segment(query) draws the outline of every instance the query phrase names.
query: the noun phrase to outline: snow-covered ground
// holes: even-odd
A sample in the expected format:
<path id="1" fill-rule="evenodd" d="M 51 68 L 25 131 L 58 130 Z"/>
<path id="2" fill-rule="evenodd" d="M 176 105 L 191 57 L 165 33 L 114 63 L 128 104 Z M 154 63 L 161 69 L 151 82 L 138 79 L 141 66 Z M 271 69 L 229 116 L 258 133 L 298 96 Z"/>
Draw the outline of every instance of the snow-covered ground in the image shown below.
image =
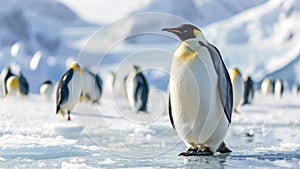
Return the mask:
<path id="1" fill-rule="evenodd" d="M 257 93 L 252 104 L 240 108 L 240 114 L 233 114 L 233 121 L 225 140 L 227 144 L 233 151 L 230 155 L 226 156 L 221 155 L 212 157 L 177 157 L 186 148 L 171 127 L 168 116 L 164 110 L 166 100 L 165 93 L 156 91 L 150 95 L 150 114 L 135 114 L 125 101 L 111 98 L 109 94 L 104 95 L 99 106 L 85 103 L 79 104 L 71 117 L 72 121 L 68 122 L 55 115 L 54 102 L 43 101 L 38 95 L 32 95 L 28 98 L 17 99 L 0 99 L 0 163 L 3 168 L 130 168 L 147 168 L 151 167 L 174 168 L 193 168 L 201 166 L 207 168 L 247 168 L 251 167 L 260 168 L 277 168 L 281 167 L 300 168 L 300 120 L 299 111 L 300 105 L 299 100 L 300 96 L 294 96 L 288 93 L 284 94 L 282 100 L 271 96 L 262 96 Z"/>

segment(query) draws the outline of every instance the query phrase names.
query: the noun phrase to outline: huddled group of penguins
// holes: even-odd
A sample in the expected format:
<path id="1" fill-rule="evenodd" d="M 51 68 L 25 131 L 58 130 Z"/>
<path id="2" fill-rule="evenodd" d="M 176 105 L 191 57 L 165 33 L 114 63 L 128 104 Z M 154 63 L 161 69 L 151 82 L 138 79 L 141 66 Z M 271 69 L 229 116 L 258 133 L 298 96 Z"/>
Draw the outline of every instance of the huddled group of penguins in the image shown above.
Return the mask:
<path id="1" fill-rule="evenodd" d="M 170 77 L 168 87 L 168 112 L 171 124 L 181 140 L 186 144 L 188 150 L 179 154 L 185 156 L 194 156 L 213 155 L 216 153 L 228 153 L 232 151 L 226 147 L 224 139 L 231 123 L 232 112 L 238 112 L 237 106 L 251 103 L 254 97 L 255 87 L 255 83 L 249 75 L 243 78 L 241 72 L 236 68 L 232 69 L 228 71 L 224 63 L 220 52 L 217 47 L 210 43 L 205 37 L 201 30 L 195 26 L 190 24 L 183 24 L 173 28 L 163 28 L 162 31 L 173 33 L 180 39 L 181 43 L 179 47 L 175 50 L 171 64 Z M 81 69 L 77 62 L 73 62 L 67 72 L 62 76 L 56 89 L 56 114 L 67 115 L 67 120 L 70 120 L 70 113 L 78 101 L 89 101 L 93 103 L 98 103 L 102 93 L 103 82 L 99 75 L 93 73 L 85 69 Z M 112 90 L 117 90 L 116 81 L 119 80 L 122 87 L 121 91 L 125 91 L 123 95 L 127 98 L 128 102 L 136 112 L 142 111 L 147 113 L 147 106 L 149 87 L 146 79 L 138 66 L 133 66 L 132 70 L 128 76 L 121 80 L 116 78 L 115 74 L 111 72 L 111 80 Z M 2 71 L 1 76 L 4 96 L 9 95 L 28 95 L 28 82 L 22 74 L 14 75 L 8 67 Z M 262 82 L 261 91 L 265 95 L 273 92 L 277 95 L 282 96 L 284 86 L 282 80 L 273 81 L 267 78 Z M 40 88 L 40 93 L 49 99 L 54 89 L 53 85 L 51 81 L 45 81 Z M 299 91 L 299 86 L 295 85 L 292 90 Z"/>

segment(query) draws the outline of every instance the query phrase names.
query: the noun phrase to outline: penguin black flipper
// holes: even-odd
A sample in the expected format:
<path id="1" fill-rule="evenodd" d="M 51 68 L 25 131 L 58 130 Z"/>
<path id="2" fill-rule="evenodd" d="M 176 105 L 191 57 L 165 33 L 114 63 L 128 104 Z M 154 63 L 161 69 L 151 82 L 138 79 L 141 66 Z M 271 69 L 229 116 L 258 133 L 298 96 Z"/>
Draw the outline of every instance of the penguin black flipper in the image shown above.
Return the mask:
<path id="1" fill-rule="evenodd" d="M 220 95 L 221 102 L 224 109 L 224 111 L 229 122 L 230 123 L 231 123 L 231 119 L 233 106 L 233 93 L 232 86 L 229 74 L 225 65 L 223 61 L 220 53 L 218 49 L 213 45 L 208 43 L 208 45 L 200 41 L 199 40 L 199 44 L 202 46 L 206 47 L 208 50 L 212 59 L 215 70 L 218 75 L 218 87 Z"/>
<path id="2" fill-rule="evenodd" d="M 25 95 L 28 95 L 29 91 L 29 86 L 28 82 L 25 77 L 24 77 L 22 73 L 20 73 L 19 81 L 20 83 L 20 92 Z"/>
<path id="3" fill-rule="evenodd" d="M 63 76 L 60 81 L 58 85 L 56 96 L 56 100 L 57 106 L 61 105 L 63 103 L 68 100 L 69 95 L 69 91 L 67 85 L 70 81 L 73 75 L 73 70 L 71 69 L 69 69 Z M 56 112 L 57 114 L 59 110 L 56 110 Z"/>
<path id="4" fill-rule="evenodd" d="M 173 129 L 176 130 L 175 127 L 172 115 L 172 111 L 171 100 L 170 93 L 169 95 L 168 108 L 169 116 Z"/>
<path id="5" fill-rule="evenodd" d="M 100 91 L 99 90 L 101 96 L 102 93 L 102 90 L 103 82 L 99 75 L 95 74 L 95 83 L 99 89 Z"/>

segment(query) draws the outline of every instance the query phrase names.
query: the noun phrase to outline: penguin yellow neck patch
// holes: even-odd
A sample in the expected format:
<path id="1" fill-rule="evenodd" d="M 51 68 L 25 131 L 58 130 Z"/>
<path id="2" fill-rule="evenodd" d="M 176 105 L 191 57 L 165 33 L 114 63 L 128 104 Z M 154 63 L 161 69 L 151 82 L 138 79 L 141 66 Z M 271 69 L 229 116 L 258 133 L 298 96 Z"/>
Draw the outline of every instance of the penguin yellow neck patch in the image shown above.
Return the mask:
<path id="1" fill-rule="evenodd" d="M 196 57 L 196 53 L 194 51 L 184 44 L 181 44 L 176 51 L 175 54 L 176 57 L 183 62 L 187 62 L 195 58 Z"/>

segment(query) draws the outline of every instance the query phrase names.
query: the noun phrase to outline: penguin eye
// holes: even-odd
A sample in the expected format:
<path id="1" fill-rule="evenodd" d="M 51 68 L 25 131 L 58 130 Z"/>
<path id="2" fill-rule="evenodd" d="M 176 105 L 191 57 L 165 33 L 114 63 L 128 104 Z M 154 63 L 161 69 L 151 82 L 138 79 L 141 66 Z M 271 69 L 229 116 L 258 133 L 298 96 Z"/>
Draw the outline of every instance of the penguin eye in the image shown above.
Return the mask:
<path id="1" fill-rule="evenodd" d="M 187 33 L 189 31 L 185 30 L 184 29 L 184 33 Z"/>

